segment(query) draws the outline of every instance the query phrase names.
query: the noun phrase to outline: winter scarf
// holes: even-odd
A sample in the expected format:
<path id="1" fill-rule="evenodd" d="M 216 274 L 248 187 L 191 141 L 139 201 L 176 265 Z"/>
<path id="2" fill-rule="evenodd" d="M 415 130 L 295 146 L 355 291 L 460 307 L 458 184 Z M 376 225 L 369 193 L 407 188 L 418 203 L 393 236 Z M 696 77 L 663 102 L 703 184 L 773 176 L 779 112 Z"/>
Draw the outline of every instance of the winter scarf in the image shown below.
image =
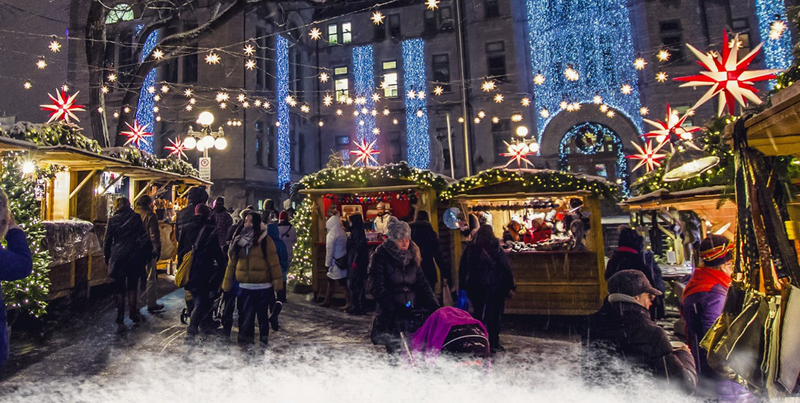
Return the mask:
<path id="1" fill-rule="evenodd" d="M 252 245 L 254 235 L 254 231 L 252 227 L 244 227 L 241 231 L 236 240 L 236 244 L 242 247 L 246 247 Z"/>
<path id="2" fill-rule="evenodd" d="M 701 292 L 709 292 L 714 286 L 719 285 L 726 290 L 728 289 L 732 281 L 731 277 L 727 274 L 719 270 L 708 267 L 700 267 L 696 268 L 692 277 L 683 292 L 683 299 L 693 294 Z"/>
<path id="3" fill-rule="evenodd" d="M 414 258 L 419 266 L 421 259 L 418 246 L 411 241 L 407 250 L 400 250 L 396 243 L 390 240 L 383 243 L 383 248 L 388 252 L 396 259 L 400 262 L 405 266 L 409 264 Z"/>

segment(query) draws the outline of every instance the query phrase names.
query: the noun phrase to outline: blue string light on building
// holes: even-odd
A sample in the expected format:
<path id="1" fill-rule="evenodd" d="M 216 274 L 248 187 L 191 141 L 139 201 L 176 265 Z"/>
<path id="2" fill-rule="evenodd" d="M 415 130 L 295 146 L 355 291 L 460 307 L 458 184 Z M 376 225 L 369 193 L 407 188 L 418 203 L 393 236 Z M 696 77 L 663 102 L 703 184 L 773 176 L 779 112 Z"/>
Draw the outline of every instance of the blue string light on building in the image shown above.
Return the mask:
<path id="1" fill-rule="evenodd" d="M 143 127 L 147 127 L 147 131 L 154 133 L 156 132 L 155 122 L 155 118 L 153 109 L 155 105 L 154 94 L 149 93 L 148 88 L 155 86 L 156 73 L 156 69 L 151 69 L 146 76 L 143 82 L 139 97 L 138 104 L 135 115 L 136 121 Z M 158 40 L 158 31 L 156 30 L 149 35 L 144 44 L 141 59 L 142 63 L 155 47 Z M 154 136 L 147 136 L 140 141 L 138 147 L 142 150 L 150 153 L 154 153 Z M 137 27 L 137 34 L 145 26 L 141 25 Z"/>
<path id="2" fill-rule="evenodd" d="M 598 123 L 591 122 L 587 122 L 572 127 L 564 136 L 559 146 L 559 169 L 563 171 L 568 171 L 570 167 L 569 155 L 576 152 L 586 155 L 594 155 L 607 149 L 607 145 L 611 144 L 616 153 L 616 175 L 617 183 L 621 188 L 621 192 L 627 197 L 630 193 L 628 181 L 629 176 L 628 169 L 627 160 L 623 151 L 622 142 L 620 138 L 613 130 L 606 126 Z M 577 145 L 573 148 L 570 147 L 579 136 L 584 136 L 588 133 L 592 133 L 595 140 L 592 144 L 582 143 L 583 147 Z"/>
<path id="3" fill-rule="evenodd" d="M 756 0 L 756 14 L 758 18 L 759 31 L 761 39 L 764 43 L 763 47 L 765 58 L 765 63 L 768 69 L 786 69 L 790 67 L 793 60 L 791 38 L 791 34 L 788 28 L 789 22 L 787 17 L 786 8 L 783 0 Z M 770 39 L 773 24 L 779 20 L 786 24 L 786 28 L 777 39 Z M 774 81 L 772 81 L 770 86 L 774 86 Z"/>
<path id="4" fill-rule="evenodd" d="M 427 95 L 421 98 L 417 96 L 412 98 L 404 95 L 406 111 L 407 153 L 408 162 L 410 166 L 422 169 L 428 169 L 430 164 L 430 141 L 427 102 Z M 417 93 L 421 91 L 426 92 L 426 80 L 424 42 L 421 38 L 402 41 L 402 50 L 404 73 L 404 87 L 406 95 L 411 89 Z"/>
<path id="5" fill-rule="evenodd" d="M 359 115 L 355 117 L 357 141 L 366 140 L 369 144 L 377 138 L 373 130 L 376 128 L 376 117 L 371 113 L 375 108 L 375 102 L 372 97 L 375 92 L 374 63 L 372 45 L 353 47 L 352 59 L 354 74 L 354 88 L 355 96 L 364 98 L 367 103 L 358 106 Z M 368 112 L 362 113 L 365 108 Z M 360 122 L 364 122 L 363 126 Z"/>
<path id="6" fill-rule="evenodd" d="M 279 126 L 277 132 L 278 172 L 278 185 L 281 189 L 287 184 L 291 183 L 291 158 L 290 135 L 289 106 L 286 99 L 289 94 L 289 75 L 288 40 L 281 36 L 277 36 L 276 41 L 276 65 L 277 97 L 276 101 Z"/>
<path id="7" fill-rule="evenodd" d="M 541 74 L 545 79 L 543 84 L 534 86 L 535 103 L 537 111 L 548 110 L 544 118 L 540 112 L 537 122 L 539 142 L 548 124 L 561 110 L 561 102 L 589 104 L 597 94 L 602 97 L 605 104 L 623 114 L 642 132 L 642 120 L 639 114 L 640 104 L 637 73 L 633 65 L 634 59 L 630 20 L 625 0 L 527 0 L 528 38 L 531 54 L 532 71 L 534 75 Z M 565 78 L 565 71 L 570 67 L 578 73 L 578 79 L 573 81 Z M 624 94 L 621 89 L 626 84 L 632 88 L 628 94 Z"/>

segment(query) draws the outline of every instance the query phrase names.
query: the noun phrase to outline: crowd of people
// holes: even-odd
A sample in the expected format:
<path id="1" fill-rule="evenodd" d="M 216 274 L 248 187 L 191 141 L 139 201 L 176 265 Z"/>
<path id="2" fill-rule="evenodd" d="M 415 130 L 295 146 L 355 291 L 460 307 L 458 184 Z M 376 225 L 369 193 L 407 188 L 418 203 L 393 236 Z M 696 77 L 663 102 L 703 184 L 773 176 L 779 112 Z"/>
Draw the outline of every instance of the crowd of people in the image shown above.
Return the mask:
<path id="1" fill-rule="evenodd" d="M 619 232 L 619 244 L 607 263 L 605 274 L 609 294 L 598 312 L 588 317 L 584 341 L 587 353 L 582 356 L 584 370 L 595 380 L 618 376 L 609 361 L 611 355 L 691 394 L 733 402 L 755 401 L 753 394 L 725 374 L 718 373 L 709 364 L 701 340 L 721 314 L 733 270 L 733 244 L 726 236 L 710 235 L 697 248 L 704 265 L 696 268 L 681 297 L 681 316 L 685 324 L 686 342 L 674 341 L 655 321 L 664 316 L 665 281 L 651 251 L 644 247 L 644 239 L 634 228 L 622 227 Z M 213 332 L 230 339 L 234 314 L 238 310 L 238 342 L 267 344 L 270 330 L 279 330 L 278 316 L 286 299 L 287 274 L 297 237 L 288 212 L 266 212 L 263 216 L 248 206 L 234 221 L 220 196 L 208 207 L 208 193 L 199 187 L 188 191 L 189 205 L 177 214 L 178 266 L 189 261 L 190 269 L 184 288 L 190 318 L 186 337 Z M 325 265 L 329 282 L 322 306 L 332 306 L 334 289 L 340 285 L 345 291 L 345 311 L 359 316 L 367 311 L 366 291 L 370 291 L 376 307 L 370 332 L 372 343 L 385 346 L 389 353 L 399 352 L 403 341 L 424 324 L 425 318 L 447 302 L 451 274 L 439 248 L 438 238 L 426 211 L 416 211 L 416 219 L 410 224 L 393 217 L 386 205 L 378 206 L 378 217 L 368 223 L 360 213 L 350 214 L 344 221 L 334 206 L 328 211 Z M 117 306 L 116 322 L 123 331 L 126 307 L 129 319 L 135 323 L 144 320 L 137 305 L 139 284 L 146 280 L 145 299 L 149 313 L 165 308 L 156 300 L 156 263 L 162 244 L 150 196 L 141 196 L 133 207 L 126 197 L 117 198 L 105 234 L 104 250 Z M 487 219 L 471 229 L 460 260 L 457 282 L 470 300 L 472 315 L 485 328 L 491 352 L 502 351 L 499 334 L 506 299 L 514 297 L 515 283 L 506 252 Z M 0 248 L 0 281 L 18 280 L 32 274 L 32 256 L 23 232 L 13 219 L 6 194 L 0 189 L 0 236 L 7 244 Z M 0 367 L 8 358 L 8 332 L 5 307 L 0 299 Z M 382 236 L 373 252 L 365 231 L 368 224 Z M 577 219 L 569 226 L 581 240 L 585 235 L 582 223 Z M 222 301 L 222 316 L 217 321 L 211 313 L 214 301 Z M 439 282 L 443 287 L 441 300 L 432 287 Z M 506 231 L 512 238 L 515 227 L 513 222 Z M 258 320 L 258 341 L 254 329 Z"/>

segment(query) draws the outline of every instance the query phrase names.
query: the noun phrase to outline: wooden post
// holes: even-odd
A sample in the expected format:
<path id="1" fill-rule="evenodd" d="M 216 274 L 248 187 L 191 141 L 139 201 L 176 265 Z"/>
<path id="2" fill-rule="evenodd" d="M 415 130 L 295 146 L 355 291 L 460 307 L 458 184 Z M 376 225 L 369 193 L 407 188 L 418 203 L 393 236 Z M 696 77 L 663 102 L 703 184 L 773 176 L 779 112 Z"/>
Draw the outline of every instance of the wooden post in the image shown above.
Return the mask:
<path id="1" fill-rule="evenodd" d="M 591 245 L 597 255 L 598 275 L 600 298 L 598 302 L 598 310 L 608 292 L 604 275 L 605 269 L 605 259 L 603 233 L 599 197 L 595 195 L 586 196 L 584 205 L 588 207 L 590 212 L 590 223 L 592 235 Z"/>

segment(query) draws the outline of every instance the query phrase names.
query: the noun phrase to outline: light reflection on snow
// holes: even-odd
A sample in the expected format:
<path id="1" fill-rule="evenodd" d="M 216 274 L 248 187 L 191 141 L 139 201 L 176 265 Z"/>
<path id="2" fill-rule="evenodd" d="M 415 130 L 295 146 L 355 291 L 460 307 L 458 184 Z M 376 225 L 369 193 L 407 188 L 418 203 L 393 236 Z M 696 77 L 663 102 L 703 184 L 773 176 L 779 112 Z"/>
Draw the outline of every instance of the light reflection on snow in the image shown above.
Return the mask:
<path id="1" fill-rule="evenodd" d="M 203 343 L 196 347 L 181 349 L 181 353 L 156 354 L 119 351 L 111 352 L 109 367 L 120 369 L 109 374 L 100 368 L 95 375 L 67 377 L 50 380 L 17 378 L 0 386 L 0 400 L 7 402 L 134 402 L 138 403 L 175 402 L 311 402 L 315 401 L 380 403 L 391 402 L 474 402 L 478 403 L 543 402 L 638 402 L 685 403 L 692 401 L 678 392 L 659 389 L 638 371 L 626 371 L 618 385 L 586 386 L 581 379 L 579 349 L 532 351 L 510 352 L 494 358 L 490 369 L 465 366 L 441 356 L 434 367 L 413 367 L 405 362 L 390 362 L 385 353 L 376 352 L 369 346 L 273 346 L 265 352 L 244 353 L 234 346 L 220 346 L 215 343 Z"/>

